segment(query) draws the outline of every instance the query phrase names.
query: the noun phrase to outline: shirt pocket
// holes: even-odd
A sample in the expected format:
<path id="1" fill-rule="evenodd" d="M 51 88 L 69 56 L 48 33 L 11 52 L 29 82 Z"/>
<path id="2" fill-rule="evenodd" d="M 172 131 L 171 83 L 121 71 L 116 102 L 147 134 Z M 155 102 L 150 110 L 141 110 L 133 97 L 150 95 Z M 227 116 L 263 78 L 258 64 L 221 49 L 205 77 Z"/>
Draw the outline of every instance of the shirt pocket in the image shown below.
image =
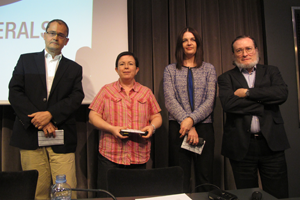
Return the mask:
<path id="1" fill-rule="evenodd" d="M 121 98 L 111 97 L 105 97 L 104 114 L 105 117 L 103 117 L 104 120 L 110 124 L 116 126 L 121 126 L 120 121 L 121 118 L 122 120 L 123 112 L 124 112 L 122 108 L 122 100 Z"/>
<path id="2" fill-rule="evenodd" d="M 147 125 L 148 120 L 149 122 L 150 117 L 150 113 L 149 104 L 147 100 L 148 99 L 141 98 L 143 99 L 138 99 L 136 102 L 136 109 L 134 111 L 135 121 L 139 123 L 140 125 L 139 129 L 140 128 L 142 128 Z"/>

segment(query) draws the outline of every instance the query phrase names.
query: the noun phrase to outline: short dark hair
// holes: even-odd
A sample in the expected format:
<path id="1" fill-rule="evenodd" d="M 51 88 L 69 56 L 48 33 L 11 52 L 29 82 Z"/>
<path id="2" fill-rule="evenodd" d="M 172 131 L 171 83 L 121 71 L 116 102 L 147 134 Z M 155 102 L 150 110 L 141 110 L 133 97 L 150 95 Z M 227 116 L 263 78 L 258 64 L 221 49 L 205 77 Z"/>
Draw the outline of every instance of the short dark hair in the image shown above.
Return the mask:
<path id="1" fill-rule="evenodd" d="M 69 31 L 69 27 L 68 26 L 63 20 L 59 19 L 54 19 L 49 22 L 48 23 L 46 27 L 46 33 L 51 23 L 56 22 L 59 24 L 62 24 L 66 26 L 67 30 L 67 36 L 65 37 L 68 37 Z"/>
<path id="2" fill-rule="evenodd" d="M 196 67 L 200 67 L 202 65 L 203 59 L 203 46 L 201 37 L 197 31 L 193 28 L 189 27 L 185 27 L 179 34 L 177 38 L 176 49 L 175 53 L 176 61 L 177 61 L 176 68 L 181 69 L 181 67 L 185 58 L 185 55 L 184 50 L 182 45 L 183 41 L 183 36 L 185 32 L 190 32 L 194 35 L 197 46 L 197 51 L 196 49 L 195 57 Z"/>
<path id="3" fill-rule="evenodd" d="M 232 51 L 232 53 L 234 53 L 234 49 L 233 45 L 237 40 L 245 38 L 248 38 L 252 40 L 254 44 L 255 48 L 257 48 L 257 44 L 255 40 L 253 40 L 255 39 L 251 37 L 246 35 L 239 35 L 241 36 L 237 36 L 233 41 L 231 45 Z"/>
<path id="4" fill-rule="evenodd" d="M 128 55 L 133 57 L 134 58 L 136 67 L 139 67 L 139 62 L 137 58 L 133 53 L 128 51 L 123 51 L 125 52 L 121 52 L 117 57 L 116 60 L 115 67 L 118 68 L 118 62 L 121 57 L 124 56 Z"/>

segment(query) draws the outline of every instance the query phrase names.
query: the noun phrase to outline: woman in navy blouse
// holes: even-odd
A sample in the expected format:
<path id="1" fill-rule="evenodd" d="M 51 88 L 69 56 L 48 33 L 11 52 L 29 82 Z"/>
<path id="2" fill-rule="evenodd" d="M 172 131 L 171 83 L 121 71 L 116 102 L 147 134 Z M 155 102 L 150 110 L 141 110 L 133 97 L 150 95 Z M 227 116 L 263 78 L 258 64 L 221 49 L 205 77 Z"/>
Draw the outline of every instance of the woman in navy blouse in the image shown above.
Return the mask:
<path id="1" fill-rule="evenodd" d="M 163 85 L 164 89 L 165 105 L 169 114 L 169 164 L 172 166 L 181 166 L 184 171 L 184 188 L 185 192 L 191 192 L 190 177 L 191 179 L 191 165 L 194 164 L 196 186 L 206 183 L 212 183 L 213 179 L 214 139 L 213 121 L 212 117 L 214 105 L 216 89 L 216 72 L 214 66 L 203 61 L 203 49 L 201 37 L 195 29 L 186 26 L 180 33 L 177 40 L 176 51 L 175 55 L 177 63 L 171 64 L 165 68 Z M 199 147 L 204 140 L 204 145 L 201 154 L 190 151 Z M 183 142 L 190 150 L 181 148 Z M 197 187 L 197 191 L 205 191 L 203 187 Z"/>

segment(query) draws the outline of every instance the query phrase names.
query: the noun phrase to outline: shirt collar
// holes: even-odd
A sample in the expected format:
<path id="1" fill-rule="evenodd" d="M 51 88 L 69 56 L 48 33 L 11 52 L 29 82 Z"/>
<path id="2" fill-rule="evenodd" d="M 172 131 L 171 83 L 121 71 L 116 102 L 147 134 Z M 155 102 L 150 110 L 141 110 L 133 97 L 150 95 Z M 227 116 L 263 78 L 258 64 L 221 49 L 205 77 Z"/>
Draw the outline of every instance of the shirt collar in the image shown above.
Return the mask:
<path id="1" fill-rule="evenodd" d="M 244 72 L 246 71 L 249 72 L 244 68 L 238 67 L 240 72 Z M 253 72 L 254 71 L 256 71 L 257 67 L 255 64 Z"/>
<path id="2" fill-rule="evenodd" d="M 45 58 L 49 59 L 47 58 L 51 58 L 52 59 L 52 55 L 50 53 L 49 54 L 45 48 L 44 54 L 45 56 Z M 58 55 L 56 55 L 53 59 L 54 60 L 58 60 L 59 62 L 62 58 L 62 53 Z"/>
<path id="3" fill-rule="evenodd" d="M 139 91 L 141 87 L 141 86 L 138 82 L 134 81 L 134 84 L 132 90 L 136 92 L 140 92 Z M 119 91 L 120 93 L 123 88 L 121 84 L 120 83 L 120 79 L 119 79 L 116 84 L 117 84 L 118 91 Z"/>

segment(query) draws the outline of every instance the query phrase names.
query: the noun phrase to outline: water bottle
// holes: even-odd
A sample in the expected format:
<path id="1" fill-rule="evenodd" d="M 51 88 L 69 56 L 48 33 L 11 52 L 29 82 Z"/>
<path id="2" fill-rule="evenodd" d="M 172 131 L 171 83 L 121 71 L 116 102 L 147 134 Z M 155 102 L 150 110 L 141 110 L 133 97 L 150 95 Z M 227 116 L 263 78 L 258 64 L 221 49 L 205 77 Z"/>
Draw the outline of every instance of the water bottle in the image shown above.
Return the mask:
<path id="1" fill-rule="evenodd" d="M 56 178 L 55 184 L 52 186 L 51 191 L 51 200 L 71 200 L 71 188 L 66 182 L 66 175 L 57 175 Z"/>

